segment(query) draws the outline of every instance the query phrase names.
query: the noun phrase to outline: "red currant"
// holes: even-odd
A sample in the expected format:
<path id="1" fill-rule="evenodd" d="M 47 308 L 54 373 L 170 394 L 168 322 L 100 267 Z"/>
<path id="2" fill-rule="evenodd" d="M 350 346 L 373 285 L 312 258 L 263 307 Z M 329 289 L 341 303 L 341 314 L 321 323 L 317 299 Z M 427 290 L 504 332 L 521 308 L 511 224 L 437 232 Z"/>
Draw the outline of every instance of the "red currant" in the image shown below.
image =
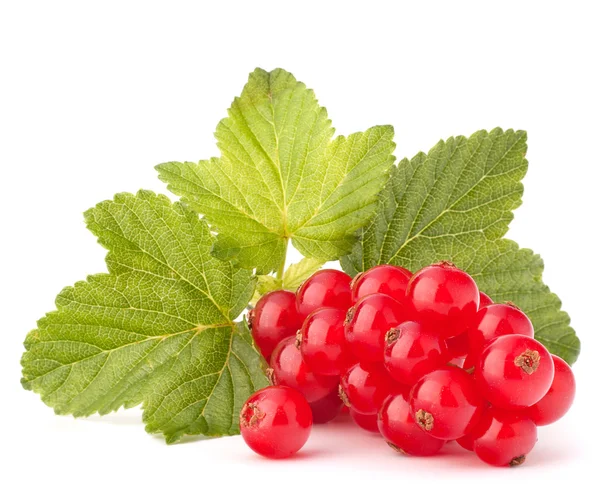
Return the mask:
<path id="1" fill-rule="evenodd" d="M 338 383 L 340 377 L 335 377 L 319 375 L 312 372 L 302 358 L 302 356 L 295 337 L 288 337 L 280 342 L 273 352 L 271 358 L 271 378 L 275 384 L 288 386 L 297 390 L 304 395 L 308 402 L 314 402 L 328 395 L 334 390 Z"/>
<path id="2" fill-rule="evenodd" d="M 361 428 L 366 431 L 375 433 L 379 433 L 377 422 L 377 414 L 362 414 L 350 408 L 350 415 L 353 421 Z"/>
<path id="3" fill-rule="evenodd" d="M 385 337 L 386 344 L 384 351 L 384 366 L 392 377 L 400 383 L 412 385 L 425 374 L 443 366 L 448 360 L 447 349 L 443 339 L 428 327 L 413 321 L 407 321 L 388 331 Z"/>
<path id="4" fill-rule="evenodd" d="M 438 439 L 451 440 L 459 438 L 470 432 L 476 424 L 481 414 L 484 403 L 477 391 L 472 377 L 463 370 L 454 366 L 449 366 L 425 375 L 412 388 L 410 398 L 411 414 L 419 426 L 430 435 Z"/>
<path id="5" fill-rule="evenodd" d="M 385 400 L 378 414 L 378 425 L 380 433 L 392 448 L 398 451 L 409 455 L 420 456 L 428 456 L 436 454 L 446 442 L 443 440 L 434 438 L 419 427 L 411 415 L 410 408 L 406 391 L 402 393 L 390 396 Z"/>
<path id="6" fill-rule="evenodd" d="M 376 266 L 363 273 L 358 274 L 352 282 L 352 298 L 354 302 L 367 295 L 378 293 L 382 293 L 391 297 L 400 302 L 404 301 L 407 284 L 412 275 L 412 273 L 406 269 L 398 266 L 389 265 L 385 264 Z"/>
<path id="7" fill-rule="evenodd" d="M 446 343 L 448 355 L 450 359 L 467 356 L 469 349 L 468 336 L 467 332 L 462 333 L 462 334 L 452 337 L 446 339 Z"/>
<path id="8" fill-rule="evenodd" d="M 550 424 L 558 420 L 567 413 L 574 400 L 576 387 L 574 375 L 569 365 L 558 356 L 551 355 L 555 369 L 553 381 L 548 391 L 542 399 L 526 410 L 527 415 L 531 418 L 536 425 L 541 426 Z"/>
<path id="9" fill-rule="evenodd" d="M 271 386 L 254 393 L 245 403 L 240 414 L 240 428 L 243 439 L 254 452 L 269 458 L 285 458 L 291 456 L 301 449 L 308 439 L 312 426 L 312 415 L 310 407 L 303 396 L 293 389 L 281 386 Z"/>
<path id="10" fill-rule="evenodd" d="M 506 335 L 490 341 L 485 347 L 475 366 L 475 378 L 479 391 L 485 399 L 498 408 L 513 409 L 530 406 L 538 402 L 549 391 L 554 375 L 554 364 L 548 351 L 541 343 L 529 337 L 522 335 Z"/>
<path id="11" fill-rule="evenodd" d="M 393 327 L 407 319 L 405 310 L 399 302 L 386 295 L 378 293 L 366 296 L 359 300 L 354 307 L 348 310 L 345 326 L 345 333 L 347 342 L 356 358 L 360 361 L 371 362 L 383 362 L 383 353 L 386 333 Z"/>
<path id="12" fill-rule="evenodd" d="M 352 302 L 350 284 L 352 279 L 348 275 L 340 271 L 331 269 L 325 269 L 316 272 L 301 285 L 296 294 L 297 306 L 300 314 L 304 318 L 317 309 L 324 307 L 331 307 L 346 310 L 351 306 Z"/>
<path id="13" fill-rule="evenodd" d="M 321 308 L 310 314 L 305 320 L 301 330 L 301 352 L 304 360 L 315 373 L 326 375 L 339 375 L 354 363 L 345 339 L 344 327 L 345 311 L 333 308 Z"/>
<path id="14" fill-rule="evenodd" d="M 340 398 L 337 390 L 334 390 L 333 392 L 321 399 L 310 404 L 313 417 L 313 422 L 316 424 L 324 424 L 336 418 L 340 414 L 341 410 L 344 405 Z"/>
<path id="15" fill-rule="evenodd" d="M 480 302 L 479 307 L 480 309 L 489 305 L 493 304 L 493 302 L 491 298 L 486 294 L 485 293 L 480 291 L 479 296 L 480 294 Z"/>
<path id="16" fill-rule="evenodd" d="M 476 355 L 480 353 L 487 342 L 495 338 L 506 335 L 517 334 L 524 335 L 533 338 L 534 334 L 533 326 L 530 320 L 522 311 L 512 304 L 494 304 L 480 309 L 474 319 L 471 327 L 468 331 L 469 347 L 469 351 Z"/>
<path id="17" fill-rule="evenodd" d="M 448 263 L 440 263 L 426 267 L 415 273 L 409 282 L 407 289 L 407 303 L 413 314 L 421 320 L 435 326 L 436 330 L 444 337 L 453 337 L 466 331 L 479 307 L 479 292 L 474 280 L 465 272 Z"/>
<path id="18" fill-rule="evenodd" d="M 340 387 L 340 396 L 346 405 L 358 412 L 364 414 L 376 414 L 382 402 L 392 391 L 394 386 L 393 382 L 384 368 L 378 364 L 371 364 L 359 363 L 350 368 L 341 378 Z"/>
<path id="19" fill-rule="evenodd" d="M 456 442 L 463 448 L 469 451 L 473 451 L 473 443 L 474 439 L 473 434 L 472 432 L 462 437 L 457 439 Z"/>
<path id="20" fill-rule="evenodd" d="M 537 440 L 537 427 L 530 419 L 520 414 L 494 408 L 490 408 L 485 411 L 474 433 L 472 444 L 473 450 L 480 459 L 489 464 L 496 466 L 517 466 L 523 463 L 527 454 L 532 450 Z"/>

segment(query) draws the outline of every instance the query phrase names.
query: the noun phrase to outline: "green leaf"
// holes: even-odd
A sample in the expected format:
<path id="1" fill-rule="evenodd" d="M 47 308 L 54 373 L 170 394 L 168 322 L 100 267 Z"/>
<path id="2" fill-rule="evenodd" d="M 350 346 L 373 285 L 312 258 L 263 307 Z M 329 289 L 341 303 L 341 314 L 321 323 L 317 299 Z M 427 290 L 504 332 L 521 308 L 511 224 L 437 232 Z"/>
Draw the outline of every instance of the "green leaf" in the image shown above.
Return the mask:
<path id="1" fill-rule="evenodd" d="M 390 181 L 381 194 L 377 214 L 361 232 L 361 238 L 351 253 L 341 259 L 342 268 L 352 275 L 378 264 L 391 263 L 405 267 L 413 271 L 437 261 L 449 260 L 473 275 L 481 289 L 497 301 L 512 300 L 531 317 L 536 330 L 536 336 L 553 352 L 572 364 L 577 358 L 580 346 L 567 314 L 560 310 L 561 302 L 541 281 L 543 266 L 541 259 L 529 250 L 519 249 L 514 242 L 502 239 L 513 216 L 511 211 L 520 205 L 522 192 L 521 180 L 527 170 L 525 133 L 495 129 L 490 132 L 480 131 L 467 138 L 460 136 L 437 144 L 428 154 L 420 153 L 410 160 L 404 159 L 392 172 Z"/>
<path id="2" fill-rule="evenodd" d="M 257 268 L 258 274 L 267 274 L 282 267 L 289 239 L 303 255 L 322 261 L 333 260 L 350 251 L 356 239 L 355 233 L 372 217 L 379 192 L 385 183 L 394 159 L 393 129 L 389 126 L 373 127 L 364 132 L 331 139 L 334 132 L 325 108 L 319 106 L 314 93 L 290 74 L 280 69 L 268 72 L 257 68 L 251 75 L 240 97 L 234 100 L 226 118 L 217 125 L 216 136 L 222 157 L 194 163 L 164 163 L 156 167 L 162 180 L 168 183 L 168 188 L 193 209 L 204 216 L 218 234 L 214 252 L 219 258 L 233 260 L 246 268 Z"/>
<path id="3" fill-rule="evenodd" d="M 305 258 L 297 263 L 291 264 L 285 272 L 283 278 L 283 288 L 287 290 L 296 291 L 301 284 L 324 265 L 325 262 L 315 259 L 309 258 Z"/>
<path id="4" fill-rule="evenodd" d="M 63 290 L 56 299 L 57 309 L 38 321 L 38 328 L 27 336 L 23 358 L 23 386 L 40 394 L 44 402 L 55 409 L 56 413 L 83 416 L 98 413 L 102 414 L 143 403 L 145 419 L 149 432 L 162 432 L 170 443 L 185 434 L 224 435 L 238 432 L 237 414 L 244 400 L 251 392 L 268 383 L 260 368 L 261 360 L 244 325 L 235 324 L 234 320 L 246 306 L 254 290 L 255 281 L 249 271 L 238 269 L 209 255 L 214 240 L 206 223 L 180 203 L 173 204 L 165 197 L 141 190 L 137 195 L 120 194 L 88 211 L 85 216 L 88 227 L 109 251 L 106 259 L 109 274 L 98 274 Z"/>

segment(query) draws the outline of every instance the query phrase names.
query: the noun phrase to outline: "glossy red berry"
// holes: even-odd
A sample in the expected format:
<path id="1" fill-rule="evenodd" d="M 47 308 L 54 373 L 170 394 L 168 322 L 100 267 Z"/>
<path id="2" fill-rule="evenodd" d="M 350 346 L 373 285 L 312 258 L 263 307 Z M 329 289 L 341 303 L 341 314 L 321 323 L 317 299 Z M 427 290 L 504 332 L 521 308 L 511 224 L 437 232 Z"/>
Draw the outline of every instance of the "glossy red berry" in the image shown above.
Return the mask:
<path id="1" fill-rule="evenodd" d="M 403 384 L 412 385 L 424 375 L 441 367 L 448 362 L 448 353 L 444 340 L 429 327 L 418 322 L 409 321 L 400 324 L 388 331 L 385 337 L 384 360 L 384 366 L 392 377 L 397 381 Z"/>
<path id="2" fill-rule="evenodd" d="M 452 337 L 460 334 L 467 330 L 479 307 L 479 291 L 473 279 L 465 272 L 448 263 L 441 263 L 426 267 L 415 273 L 409 282 L 406 293 L 407 294 L 406 303 L 410 307 L 411 313 L 421 321 L 431 324 L 444 337 Z"/>
<path id="3" fill-rule="evenodd" d="M 550 424 L 558 420 L 567 413 L 574 400 L 576 387 L 574 375 L 569 365 L 558 356 L 551 355 L 554 365 L 554 378 L 549 390 L 542 399 L 526 410 L 527 414 L 537 426 L 541 426 Z"/>
<path id="4" fill-rule="evenodd" d="M 312 426 L 313 419 L 310 407 L 303 396 L 298 392 L 290 388 L 281 386 L 270 386 L 256 392 L 245 403 L 240 414 L 240 428 L 243 439 L 254 452 L 269 458 L 286 458 L 298 452 L 308 440 Z"/>
<path id="5" fill-rule="evenodd" d="M 534 329 L 532 324 L 528 317 L 522 311 L 512 304 L 507 304 L 495 304 L 482 308 L 476 314 L 472 324 L 468 331 L 469 349 L 474 355 L 478 355 L 482 351 L 485 344 L 491 340 L 505 335 L 518 334 L 534 338 Z"/>
<path id="6" fill-rule="evenodd" d="M 469 351 L 468 334 L 465 332 L 461 334 L 453 337 L 451 337 L 446 339 L 447 352 L 449 359 L 468 356 Z"/>
<path id="7" fill-rule="evenodd" d="M 479 293 L 480 297 L 479 309 L 483 308 L 494 303 L 490 297 L 486 294 L 485 293 L 480 291 Z"/>
<path id="8" fill-rule="evenodd" d="M 362 414 L 350 408 L 350 415 L 352 419 L 360 428 L 369 432 L 379 433 L 378 425 L 377 420 L 377 414 Z"/>
<path id="9" fill-rule="evenodd" d="M 472 432 L 460 438 L 456 439 L 457 444 L 458 444 L 463 448 L 469 451 L 473 451 L 473 443 L 474 439 L 473 432 Z"/>
<path id="10" fill-rule="evenodd" d="M 480 459 L 489 464 L 496 466 L 517 466 L 523 463 L 527 455 L 533 448 L 537 440 L 537 427 L 530 419 L 520 414 L 493 408 L 486 410 L 475 430 L 472 443 L 473 450 Z"/>
<path id="11" fill-rule="evenodd" d="M 339 377 L 335 377 L 318 375 L 311 371 L 303 359 L 295 337 L 288 337 L 280 342 L 273 352 L 271 358 L 270 366 L 271 370 L 270 376 L 275 384 L 288 386 L 299 391 L 306 398 L 308 402 L 313 402 L 323 398 L 332 392 L 338 384 Z"/>
<path id="12" fill-rule="evenodd" d="M 340 309 L 330 308 L 321 308 L 310 314 L 303 323 L 300 335 L 301 342 L 300 347 L 303 358 L 313 372 L 324 375 L 338 376 L 354 363 L 349 348 L 346 344 L 344 328 L 344 323 L 346 312 Z"/>
<path id="13" fill-rule="evenodd" d="M 551 386 L 554 374 L 554 364 L 548 351 L 541 343 L 529 337 L 522 335 L 506 335 L 490 341 L 485 347 L 475 366 L 475 379 L 479 390 L 483 397 L 495 407 L 507 409 L 513 409 L 530 406 L 536 403 L 547 393 Z"/>
<path id="14" fill-rule="evenodd" d="M 331 307 L 346 310 L 352 305 L 351 290 L 350 286 L 351 278 L 345 273 L 341 271 L 329 269 L 325 269 L 316 272 L 301 285 L 296 294 L 297 306 L 300 315 L 304 318 L 317 309 L 324 307 Z"/>
<path id="15" fill-rule="evenodd" d="M 343 403 L 338 394 L 338 390 L 334 390 L 333 392 L 321 399 L 309 404 L 311 408 L 313 416 L 313 423 L 318 424 L 323 424 L 329 422 L 334 419 L 340 414 L 342 407 L 344 407 Z"/>
<path id="16" fill-rule="evenodd" d="M 389 396 L 384 402 L 378 414 L 378 423 L 379 431 L 390 446 L 397 451 L 410 455 L 419 456 L 428 456 L 436 454 L 446 442 L 440 439 L 436 439 L 419 427 L 413 418 L 410 412 L 410 407 L 407 395 L 404 390 L 404 393 Z"/>
<path id="17" fill-rule="evenodd" d="M 419 426 L 430 435 L 438 439 L 451 440 L 459 438 L 467 434 L 473 429 L 482 413 L 484 402 L 477 391 L 472 377 L 463 370 L 454 366 L 449 366 L 433 372 L 424 376 L 413 386 L 410 396 L 411 414 Z"/>
<path id="18" fill-rule="evenodd" d="M 358 412 L 364 414 L 376 414 L 385 398 L 393 391 L 394 384 L 387 372 L 381 364 L 371 364 L 359 363 L 350 368 L 342 377 L 340 383 L 340 396 L 346 405 Z"/>
<path id="19" fill-rule="evenodd" d="M 289 291 L 279 290 L 265 294 L 259 299 L 255 308 L 248 313 L 248 321 L 252 335 L 258 347 L 265 359 L 269 360 L 271 353 L 279 342 L 284 338 L 295 335 L 302 324 L 302 320 L 296 308 L 296 295 Z"/>
<path id="20" fill-rule="evenodd" d="M 352 282 L 352 298 L 354 302 L 365 296 L 376 293 L 382 293 L 391 297 L 400 302 L 404 301 L 407 284 L 413 273 L 402 267 L 385 264 L 376 266 L 363 273 L 358 274 Z"/>
<path id="21" fill-rule="evenodd" d="M 348 311 L 345 326 L 345 332 L 346 340 L 351 349 L 353 354 L 359 361 L 372 362 L 382 362 L 386 334 L 389 330 L 407 319 L 407 315 L 403 306 L 397 301 L 386 295 L 378 293 L 366 296 L 362 298 Z"/>

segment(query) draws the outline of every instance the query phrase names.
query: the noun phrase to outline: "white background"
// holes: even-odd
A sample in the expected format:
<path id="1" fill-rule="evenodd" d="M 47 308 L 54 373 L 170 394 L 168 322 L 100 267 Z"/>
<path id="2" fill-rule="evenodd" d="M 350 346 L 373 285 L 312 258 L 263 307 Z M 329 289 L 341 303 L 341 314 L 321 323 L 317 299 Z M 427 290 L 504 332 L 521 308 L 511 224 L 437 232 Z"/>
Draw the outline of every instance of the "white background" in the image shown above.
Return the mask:
<path id="1" fill-rule="evenodd" d="M 579 489 L 598 475 L 598 301 L 600 276 L 597 260 L 600 89 L 598 12 L 592 2 L 380 2 L 316 2 L 301 0 L 294 2 L 71 2 L 0 2 L 0 26 L 1 310 L 0 385 L 2 498 L 282 498 L 386 498 L 555 498 L 579 488 L 578 499 L 595 496 Z M 521 469 L 492 469 L 457 447 L 448 447 L 442 456 L 431 459 L 410 459 L 393 454 L 383 442 L 342 422 L 316 429 L 298 459 L 271 463 L 252 454 L 238 437 L 170 445 L 144 432 L 138 409 L 79 420 L 58 416 L 19 385 L 22 341 L 39 317 L 53 308 L 53 299 L 62 287 L 104 269 L 103 251 L 84 227 L 81 212 L 118 192 L 146 188 L 167 193 L 152 167 L 167 160 L 197 160 L 217 154 L 212 132 L 256 65 L 268 69 L 284 67 L 315 90 L 341 135 L 387 122 L 395 126 L 398 158 L 431 148 L 440 138 L 496 127 L 527 129 L 529 135 L 528 168 L 523 206 L 518 209 L 508 236 L 542 254 L 546 262 L 545 280 L 561 297 L 584 346 L 575 370 L 579 394 L 569 416 L 556 425 L 540 429 L 540 442 Z"/>

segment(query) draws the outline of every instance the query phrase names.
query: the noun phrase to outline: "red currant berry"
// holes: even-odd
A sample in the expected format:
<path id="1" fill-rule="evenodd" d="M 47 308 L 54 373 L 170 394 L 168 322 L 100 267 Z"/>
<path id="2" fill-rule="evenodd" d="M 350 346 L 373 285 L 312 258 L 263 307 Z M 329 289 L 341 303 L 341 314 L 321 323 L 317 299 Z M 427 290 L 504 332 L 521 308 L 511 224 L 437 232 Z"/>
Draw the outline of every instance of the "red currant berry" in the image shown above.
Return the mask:
<path id="1" fill-rule="evenodd" d="M 569 365 L 558 356 L 551 355 L 555 367 L 553 381 L 549 390 L 542 399 L 526 410 L 527 415 L 531 418 L 536 425 L 541 426 L 550 424 L 558 420 L 567 413 L 574 400 L 576 387 L 574 375 Z"/>
<path id="2" fill-rule="evenodd" d="M 401 392 L 400 394 L 389 396 L 384 402 L 378 414 L 378 423 L 379 431 L 390 446 L 397 451 L 410 455 L 419 456 L 428 456 L 436 454 L 446 442 L 443 440 L 434 438 L 419 427 L 411 415 L 407 394 Z"/>
<path id="3" fill-rule="evenodd" d="M 341 271 L 330 269 L 324 269 L 316 272 L 301 285 L 296 294 L 297 306 L 300 315 L 304 318 L 317 309 L 324 307 L 331 307 L 346 310 L 350 307 L 352 303 L 350 283 L 351 283 L 351 277 Z"/>
<path id="4" fill-rule="evenodd" d="M 419 320 L 432 324 L 443 337 L 452 337 L 460 334 L 467 330 L 479 307 L 479 292 L 474 280 L 465 272 L 448 263 L 441 263 L 426 267 L 415 273 L 409 282 L 407 289 L 407 304 Z"/>
<path id="5" fill-rule="evenodd" d="M 482 412 L 484 402 L 479 395 L 471 376 L 461 369 L 454 366 L 449 366 L 425 375 L 412 388 L 410 398 L 411 414 L 419 426 L 430 435 L 438 439 L 451 440 L 459 438 L 470 432 L 476 424 Z"/>
<path id="6" fill-rule="evenodd" d="M 313 373 L 303 359 L 295 337 L 288 337 L 280 342 L 273 352 L 271 358 L 271 369 L 270 376 L 275 384 L 287 386 L 297 390 L 304 395 L 308 402 L 313 402 L 323 398 L 332 392 L 338 384 L 339 377 L 324 376 Z"/>
<path id="7" fill-rule="evenodd" d="M 350 368 L 341 378 L 340 387 L 340 396 L 346 405 L 358 412 L 364 414 L 376 414 L 384 399 L 392 392 L 394 385 L 392 380 L 384 368 L 378 364 L 371 364 L 359 363 Z"/>
<path id="8" fill-rule="evenodd" d="M 533 338 L 534 334 L 533 326 L 530 320 L 522 311 L 512 304 L 493 304 L 487 307 L 481 308 L 476 315 L 471 326 L 468 331 L 469 351 L 476 355 L 480 353 L 487 342 L 495 338 L 506 335 L 517 334 L 524 335 Z"/>
<path id="9" fill-rule="evenodd" d="M 303 396 L 298 392 L 290 388 L 281 386 L 271 386 L 254 393 L 245 403 L 240 414 L 240 428 L 243 439 L 252 450 L 259 454 L 269 458 L 286 458 L 298 452 L 308 440 L 312 426 L 312 415 L 310 407 Z"/>
<path id="10" fill-rule="evenodd" d="M 386 333 L 393 327 L 407 319 L 405 310 L 399 302 L 384 294 L 372 294 L 361 299 L 347 313 L 345 325 L 345 336 L 354 356 L 360 361 L 371 362 L 382 362 Z"/>
<path id="11" fill-rule="evenodd" d="M 376 266 L 365 272 L 358 274 L 352 282 L 352 298 L 354 302 L 367 295 L 378 293 L 382 293 L 391 297 L 400 302 L 404 301 L 407 284 L 413 273 L 402 267 L 385 264 Z"/>
<path id="12" fill-rule="evenodd" d="M 379 433 L 377 421 L 377 414 L 362 414 L 350 408 L 350 415 L 353 421 L 361 428 L 366 431 L 375 433 Z"/>
<path id="13" fill-rule="evenodd" d="M 474 439 L 473 432 L 472 432 L 462 437 L 457 439 L 456 442 L 463 448 L 469 451 L 473 451 L 473 443 Z"/>
<path id="14" fill-rule="evenodd" d="M 447 349 L 443 339 L 428 327 L 417 322 L 407 321 L 389 330 L 385 337 L 384 366 L 394 379 L 403 384 L 412 385 L 424 375 L 443 366 L 448 360 Z"/>
<path id="15" fill-rule="evenodd" d="M 467 332 L 462 333 L 462 334 L 452 337 L 446 339 L 446 343 L 448 355 L 450 359 L 467 356 L 469 351 L 468 334 Z"/>
<path id="16" fill-rule="evenodd" d="M 343 403 L 339 396 L 338 391 L 334 390 L 333 392 L 321 399 L 310 404 L 313 417 L 313 422 L 316 424 L 323 424 L 329 422 L 334 419 L 340 414 L 342 407 L 344 407 Z"/>
<path id="17" fill-rule="evenodd" d="M 485 411 L 474 433 L 472 444 L 473 450 L 480 459 L 489 464 L 496 466 L 517 466 L 523 463 L 527 454 L 532 450 L 537 440 L 537 427 L 530 419 L 520 414 L 494 408 L 490 408 Z"/>
<path id="18" fill-rule="evenodd" d="M 485 293 L 480 291 L 480 298 L 479 309 L 486 307 L 489 305 L 493 304 L 493 302 L 491 298 L 486 294 Z"/>
<path id="19" fill-rule="evenodd" d="M 321 308 L 310 314 L 305 320 L 300 333 L 301 345 L 301 352 L 304 360 L 315 374 L 338 376 L 353 364 L 349 348 L 346 344 L 344 328 L 345 311 L 333 308 Z"/>
<path id="20" fill-rule="evenodd" d="M 265 359 L 269 360 L 271 354 L 276 345 L 284 338 L 295 335 L 297 331 L 302 325 L 302 320 L 296 309 L 296 298 L 295 294 L 289 291 L 279 290 L 265 294 L 259 299 L 255 308 L 250 311 L 248 315 L 248 321 L 252 335 L 258 347 Z"/>
<path id="21" fill-rule="evenodd" d="M 548 391 L 552 383 L 554 372 L 554 364 L 548 351 L 541 343 L 529 337 L 522 335 L 506 335 L 490 341 L 485 347 L 475 366 L 475 379 L 479 390 L 483 397 L 495 407 L 507 409 L 513 409 L 530 406 L 538 402 Z"/>

